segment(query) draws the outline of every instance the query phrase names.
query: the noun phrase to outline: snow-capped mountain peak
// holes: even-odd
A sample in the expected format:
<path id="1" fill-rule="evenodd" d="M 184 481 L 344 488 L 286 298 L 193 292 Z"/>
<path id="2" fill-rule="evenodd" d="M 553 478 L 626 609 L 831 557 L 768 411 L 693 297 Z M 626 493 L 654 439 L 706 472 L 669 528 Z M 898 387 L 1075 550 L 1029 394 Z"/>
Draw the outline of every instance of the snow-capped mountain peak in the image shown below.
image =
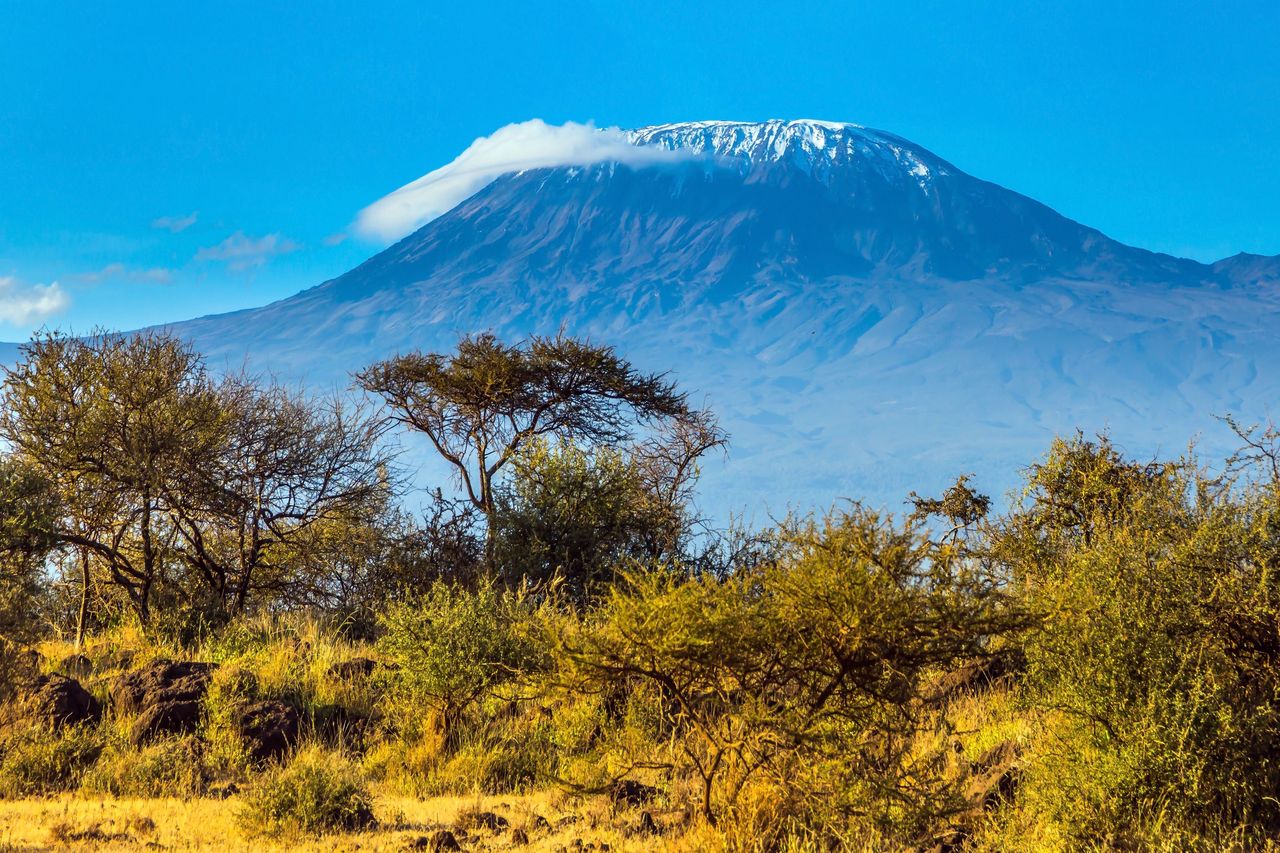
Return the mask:
<path id="1" fill-rule="evenodd" d="M 645 370 L 672 370 L 682 386 L 719 413 L 733 440 L 728 466 L 707 472 L 711 510 L 755 510 L 862 496 L 897 507 L 908 490 L 936 491 L 958 473 L 974 472 L 980 488 L 998 496 L 1056 433 L 1109 428 L 1134 453 L 1175 450 L 1219 413 L 1256 417 L 1280 396 L 1280 349 L 1275 346 L 1280 259 L 1241 255 L 1211 266 L 1128 247 L 1027 197 L 965 173 L 907 139 L 854 125 L 812 121 L 674 123 L 635 130 L 621 144 L 686 151 L 691 157 L 592 158 L 588 163 L 511 169 L 388 249 L 332 281 L 266 307 L 176 326 L 218 363 L 268 365 L 283 376 L 346 386 L 350 372 L 400 350 L 450 350 L 461 334 L 489 330 L 508 340 L 565 330 L 612 344 Z"/>
<path id="2" fill-rule="evenodd" d="M 896 136 L 855 124 L 815 120 L 786 120 L 773 119 L 761 122 L 703 121 L 657 125 L 630 131 L 627 137 L 636 145 L 648 145 L 710 157 L 722 162 L 737 163 L 744 172 L 765 163 L 786 161 L 807 171 L 818 170 L 825 173 L 832 167 L 858 164 L 876 167 L 891 175 L 907 175 L 924 189 L 934 177 L 948 175 L 953 168 L 935 155 Z"/>

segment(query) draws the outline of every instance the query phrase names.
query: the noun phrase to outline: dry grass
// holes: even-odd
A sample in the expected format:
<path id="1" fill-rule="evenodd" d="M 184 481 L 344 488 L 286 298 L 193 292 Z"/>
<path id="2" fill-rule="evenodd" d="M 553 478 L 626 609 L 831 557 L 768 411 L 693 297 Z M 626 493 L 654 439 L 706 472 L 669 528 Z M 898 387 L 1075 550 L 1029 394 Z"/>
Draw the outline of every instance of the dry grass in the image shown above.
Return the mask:
<path id="1" fill-rule="evenodd" d="M 338 834 L 314 839 L 285 839 L 274 843 L 261 839 L 246 840 L 236 826 L 237 797 L 226 800 L 128 799 L 99 799 L 68 795 L 54 798 L 0 801 L 0 851 L 73 850 L 226 850 L 371 851 L 405 851 L 416 841 L 444 828 L 452 829 L 460 813 L 487 810 L 505 819 L 509 825 L 496 833 L 481 829 L 457 833 L 467 850 L 575 851 L 581 848 L 622 853 L 714 850 L 721 846 L 714 832 L 703 826 L 679 827 L 674 816 L 658 816 L 671 828 L 661 837 L 638 835 L 639 811 L 613 812 L 604 800 L 579 801 L 554 790 L 518 796 L 474 797 L 443 797 L 424 800 L 396 797 L 379 797 L 374 807 L 380 828 L 364 832 Z M 513 829 L 525 830 L 530 844 L 513 844 Z M 539 828 L 538 816 L 546 820 L 548 827 Z"/>

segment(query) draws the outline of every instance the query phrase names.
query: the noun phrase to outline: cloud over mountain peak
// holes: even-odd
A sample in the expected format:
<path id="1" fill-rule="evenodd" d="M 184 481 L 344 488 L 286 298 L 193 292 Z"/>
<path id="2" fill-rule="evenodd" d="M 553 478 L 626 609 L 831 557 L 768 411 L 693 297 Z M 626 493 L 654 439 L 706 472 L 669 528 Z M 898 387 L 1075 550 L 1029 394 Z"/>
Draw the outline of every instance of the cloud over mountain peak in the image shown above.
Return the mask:
<path id="1" fill-rule="evenodd" d="M 508 125 L 485 137 L 480 137 L 451 162 L 392 192 L 360 211 L 355 223 L 356 232 L 368 238 L 389 242 L 404 236 L 448 211 L 502 175 L 533 169 L 572 166 L 589 166 L 607 162 L 641 165 L 680 159 L 685 155 L 679 152 L 635 145 L 624 132 L 616 128 L 597 128 L 592 122 L 552 125 L 538 119 Z"/>

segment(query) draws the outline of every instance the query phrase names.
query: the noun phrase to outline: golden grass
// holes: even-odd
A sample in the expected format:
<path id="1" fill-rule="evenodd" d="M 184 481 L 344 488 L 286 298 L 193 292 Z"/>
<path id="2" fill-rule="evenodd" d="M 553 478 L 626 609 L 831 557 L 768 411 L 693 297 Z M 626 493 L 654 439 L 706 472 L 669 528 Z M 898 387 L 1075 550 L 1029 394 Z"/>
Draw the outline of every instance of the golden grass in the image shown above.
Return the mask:
<path id="1" fill-rule="evenodd" d="M 332 853 L 336 851 L 405 851 L 417 839 L 428 837 L 441 828 L 451 828 L 460 813 L 470 809 L 489 810 L 509 821 L 510 827 L 495 833 L 475 829 L 467 833 L 474 841 L 464 844 L 466 850 L 576 851 L 580 839 L 584 848 L 621 853 L 668 851 L 675 853 L 718 849 L 721 845 L 715 833 L 705 826 L 680 827 L 670 815 L 666 817 L 672 828 L 661 837 L 638 836 L 639 811 L 613 812 L 602 798 L 581 801 L 557 791 L 544 791 L 526 795 L 441 797 L 424 800 L 391 796 L 379 797 L 374 808 L 380 825 L 376 830 L 306 839 L 288 839 L 273 843 L 262 839 L 246 840 L 234 820 L 239 798 L 225 800 L 131 799 L 92 798 L 74 795 L 0 802 L 0 851 L 75 850 L 290 850 Z M 524 828 L 530 840 L 528 845 L 512 843 L 512 829 Z M 534 816 L 545 817 L 551 828 L 537 829 Z"/>

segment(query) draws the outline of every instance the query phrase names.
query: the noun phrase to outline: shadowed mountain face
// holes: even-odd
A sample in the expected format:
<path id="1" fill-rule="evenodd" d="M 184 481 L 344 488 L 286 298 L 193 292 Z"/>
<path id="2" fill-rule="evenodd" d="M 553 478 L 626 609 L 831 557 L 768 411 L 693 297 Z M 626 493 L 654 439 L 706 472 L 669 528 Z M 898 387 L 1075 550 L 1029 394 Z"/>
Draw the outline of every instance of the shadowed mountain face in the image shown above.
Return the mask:
<path id="1" fill-rule="evenodd" d="M 562 329 L 604 340 L 647 369 L 673 370 L 683 385 L 720 412 L 734 440 L 728 462 L 708 464 L 706 490 L 713 511 L 773 509 L 859 495 L 896 507 L 909 489 L 933 490 L 958 473 L 976 472 L 979 485 L 999 494 L 1058 431 L 1108 429 L 1133 452 L 1178 452 L 1202 428 L 1207 451 L 1223 449 L 1212 414 L 1262 415 L 1278 393 L 1277 300 L 1280 259 L 1242 255 L 1209 266 L 1128 247 L 1023 196 L 970 176 L 904 139 L 854 126 L 819 122 L 705 123 L 651 127 L 631 133 L 632 142 L 685 153 L 678 162 L 634 168 L 618 165 L 534 170 L 502 177 L 440 218 L 337 279 L 270 306 L 175 325 L 213 358 L 256 366 L 319 385 L 344 384 L 350 371 L 400 350 L 449 348 L 461 333 L 490 330 L 510 339 Z"/>

